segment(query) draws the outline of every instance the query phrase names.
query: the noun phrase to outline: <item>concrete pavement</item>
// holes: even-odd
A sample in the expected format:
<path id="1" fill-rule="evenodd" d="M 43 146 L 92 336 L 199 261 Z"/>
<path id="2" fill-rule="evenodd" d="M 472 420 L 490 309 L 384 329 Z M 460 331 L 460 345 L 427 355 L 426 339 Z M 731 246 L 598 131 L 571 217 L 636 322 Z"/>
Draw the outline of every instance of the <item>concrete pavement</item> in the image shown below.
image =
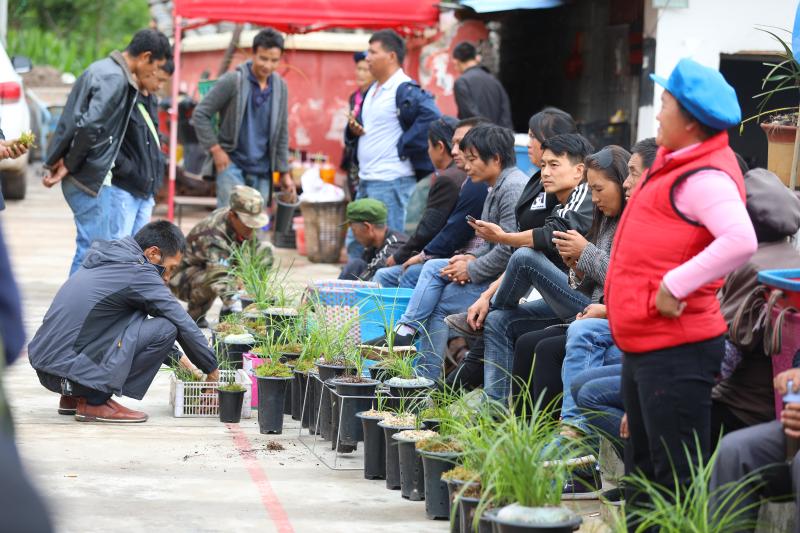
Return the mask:
<path id="1" fill-rule="evenodd" d="M 130 426 L 83 424 L 56 413 L 57 396 L 42 388 L 25 357 L 6 372 L 5 383 L 16 422 L 18 447 L 32 478 L 49 503 L 58 532 L 121 532 L 162 531 L 181 532 L 244 531 L 350 532 L 359 531 L 446 531 L 447 524 L 425 520 L 423 503 L 404 501 L 397 491 L 386 490 L 382 481 L 364 481 L 361 471 L 334 471 L 323 465 L 297 438 L 297 422 L 288 421 L 283 436 L 260 435 L 255 416 L 231 430 L 216 419 L 173 418 L 169 406 L 169 381 L 167 372 L 161 372 L 142 403 L 123 398 L 124 405 L 149 412 L 150 420 L 145 424 Z M 23 297 L 26 327 L 29 338 L 35 332 L 56 291 L 66 278 L 74 247 L 75 225 L 58 186 L 47 191 L 32 174 L 26 200 L 10 203 L 0 218 Z M 311 264 L 296 256 L 290 280 L 301 284 L 312 278 L 335 277 L 337 266 Z M 186 232 L 204 213 L 196 212 L 185 215 L 182 226 Z M 295 257 L 294 253 L 280 251 L 280 256 Z"/>

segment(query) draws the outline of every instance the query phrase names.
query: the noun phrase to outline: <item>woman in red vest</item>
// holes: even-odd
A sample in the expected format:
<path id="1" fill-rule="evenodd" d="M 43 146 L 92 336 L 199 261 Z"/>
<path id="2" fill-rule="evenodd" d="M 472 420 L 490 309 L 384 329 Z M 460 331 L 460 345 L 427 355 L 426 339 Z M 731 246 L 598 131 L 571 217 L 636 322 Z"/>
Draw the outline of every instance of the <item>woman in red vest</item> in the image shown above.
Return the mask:
<path id="1" fill-rule="evenodd" d="M 723 356 L 726 327 L 716 295 L 724 276 L 745 262 L 757 249 L 757 240 L 744 203 L 745 193 L 742 175 L 725 131 L 741 122 L 741 113 L 735 91 L 719 72 L 683 58 L 668 79 L 650 76 L 664 88 L 657 138 L 659 149 L 655 161 L 637 187 L 621 220 L 614 243 L 605 290 L 609 321 L 615 342 L 624 353 L 622 384 L 635 470 L 668 488 L 674 485 L 673 471 L 681 485 L 689 480 L 690 460 L 707 455 L 711 444 L 719 437 L 710 435 L 711 390 Z M 644 503 L 634 495 L 628 495 L 633 508 Z"/>

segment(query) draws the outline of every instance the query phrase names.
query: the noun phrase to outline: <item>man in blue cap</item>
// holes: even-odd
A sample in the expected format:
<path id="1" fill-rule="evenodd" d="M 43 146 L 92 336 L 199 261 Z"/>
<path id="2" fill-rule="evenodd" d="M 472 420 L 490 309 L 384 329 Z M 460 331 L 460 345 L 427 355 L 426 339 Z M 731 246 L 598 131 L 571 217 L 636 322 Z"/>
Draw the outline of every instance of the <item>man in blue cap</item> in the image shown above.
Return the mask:
<path id="1" fill-rule="evenodd" d="M 710 434 L 711 393 L 724 351 L 724 338 L 727 328 L 716 295 L 726 275 L 747 261 L 757 248 L 757 239 L 745 207 L 745 190 L 742 174 L 729 144 L 726 130 L 738 124 L 742 117 L 735 92 L 719 72 L 689 59 L 682 59 L 668 79 L 653 76 L 654 81 L 664 87 L 656 141 L 659 147 L 654 163 L 636 187 L 617 230 L 606 281 L 605 293 L 611 330 L 616 344 L 624 352 L 622 386 L 632 453 L 632 469 L 671 490 L 690 481 L 693 462 L 707 455 L 716 436 Z M 628 494 L 629 526 L 637 527 L 635 511 L 645 505 L 642 494 Z"/>

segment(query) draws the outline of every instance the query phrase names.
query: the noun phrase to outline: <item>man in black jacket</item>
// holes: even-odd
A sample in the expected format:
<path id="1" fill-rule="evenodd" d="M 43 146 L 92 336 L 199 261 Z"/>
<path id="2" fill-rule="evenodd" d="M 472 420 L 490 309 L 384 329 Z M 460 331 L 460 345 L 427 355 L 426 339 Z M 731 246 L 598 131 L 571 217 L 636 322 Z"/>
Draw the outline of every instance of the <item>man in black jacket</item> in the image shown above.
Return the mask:
<path id="1" fill-rule="evenodd" d="M 59 414 L 74 414 L 77 421 L 110 422 L 145 422 L 148 415 L 124 407 L 111 399 L 113 393 L 139 399 L 143 397 L 161 366 L 173 353 L 172 346 L 177 339 L 188 355 L 180 357 L 180 364 L 196 372 L 195 365 L 207 375 L 207 381 L 217 381 L 219 376 L 216 359 L 204 335 L 166 286 L 173 271 L 179 264 L 186 247 L 185 238 L 177 227 L 166 221 L 148 223 L 134 236 L 115 241 L 98 241 L 93 245 L 80 269 L 60 288 L 28 348 L 29 360 L 44 387 L 61 394 Z"/>
<path id="2" fill-rule="evenodd" d="M 388 213 L 385 205 L 377 199 L 363 198 L 349 203 L 347 207 L 346 218 L 356 239 L 365 249 L 361 258 L 350 259 L 340 274 L 339 279 L 368 281 L 373 278 L 377 270 L 385 267 L 388 259 L 392 257 L 407 240 L 407 236 L 387 227 L 387 221 Z"/>
<path id="3" fill-rule="evenodd" d="M 85 254 L 93 240 L 107 238 L 107 226 L 98 195 L 103 185 L 110 183 L 112 165 L 116 159 L 135 103 L 138 90 L 136 79 L 148 79 L 171 58 L 171 47 L 165 35 L 147 28 L 136 33 L 124 52 L 111 52 L 109 57 L 92 63 L 77 80 L 69 96 L 52 140 L 44 165 L 49 171 L 42 180 L 47 188 L 61 182 L 64 196 L 73 213 L 77 231 L 76 250 L 70 270 L 70 276 L 79 268 Z"/>
<path id="4" fill-rule="evenodd" d="M 165 159 L 161 146 L 158 129 L 157 106 L 157 93 L 169 79 L 174 69 L 174 62 L 170 60 L 149 78 L 139 79 L 139 92 L 124 139 L 112 171 L 111 185 L 101 188 L 100 200 L 108 225 L 107 240 L 116 240 L 126 236 L 133 236 L 150 220 L 155 202 L 155 195 L 162 185 L 165 168 Z"/>
<path id="5" fill-rule="evenodd" d="M 513 130 L 510 107 L 509 97 L 502 85 L 488 70 L 480 64 L 480 58 L 474 45 L 468 42 L 461 42 L 453 49 L 453 58 L 456 70 L 462 74 L 455 82 L 454 92 L 458 110 L 458 118 L 463 119 L 478 116 L 483 117 L 496 124 Z"/>

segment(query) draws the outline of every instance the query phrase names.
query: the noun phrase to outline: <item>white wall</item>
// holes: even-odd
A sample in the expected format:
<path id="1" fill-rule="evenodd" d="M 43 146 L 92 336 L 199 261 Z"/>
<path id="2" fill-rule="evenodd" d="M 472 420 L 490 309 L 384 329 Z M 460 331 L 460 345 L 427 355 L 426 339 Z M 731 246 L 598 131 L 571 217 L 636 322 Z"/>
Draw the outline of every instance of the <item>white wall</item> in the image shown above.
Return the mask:
<path id="1" fill-rule="evenodd" d="M 689 8 L 650 9 L 653 0 L 643 0 L 645 4 L 645 36 L 656 38 L 656 54 L 655 69 L 657 74 L 667 77 L 679 60 L 685 57 L 690 57 L 707 66 L 719 68 L 721 53 L 731 54 L 758 51 L 779 51 L 779 46 L 770 35 L 757 30 L 756 26 L 770 26 L 792 30 L 798 0 L 688 0 Z M 653 136 L 657 128 L 655 117 L 660 106 L 661 87 L 655 84 L 654 105 L 640 108 L 637 139 Z M 790 41 L 790 34 L 784 32 L 781 36 Z"/>

